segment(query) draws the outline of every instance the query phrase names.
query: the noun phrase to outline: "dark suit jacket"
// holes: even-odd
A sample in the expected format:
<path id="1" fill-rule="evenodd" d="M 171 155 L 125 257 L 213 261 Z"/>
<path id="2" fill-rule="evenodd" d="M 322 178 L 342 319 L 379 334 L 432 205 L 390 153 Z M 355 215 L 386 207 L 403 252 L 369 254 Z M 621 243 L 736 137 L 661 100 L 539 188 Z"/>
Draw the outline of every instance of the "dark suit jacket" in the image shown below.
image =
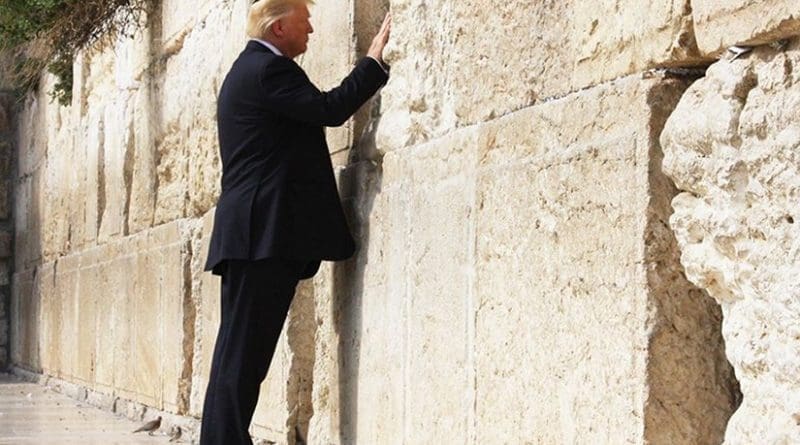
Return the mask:
<path id="1" fill-rule="evenodd" d="M 250 41 L 234 63 L 220 90 L 217 113 L 220 151 L 222 163 L 222 190 L 217 204 L 206 269 L 220 274 L 227 259 L 256 260 L 275 257 L 317 263 L 306 275 L 313 275 L 320 260 L 341 260 L 350 257 L 356 249 L 341 207 L 323 126 L 340 126 L 387 81 L 387 74 L 375 60 L 363 58 L 338 87 L 328 92 L 320 92 L 293 60 L 275 54 L 258 42 Z"/>

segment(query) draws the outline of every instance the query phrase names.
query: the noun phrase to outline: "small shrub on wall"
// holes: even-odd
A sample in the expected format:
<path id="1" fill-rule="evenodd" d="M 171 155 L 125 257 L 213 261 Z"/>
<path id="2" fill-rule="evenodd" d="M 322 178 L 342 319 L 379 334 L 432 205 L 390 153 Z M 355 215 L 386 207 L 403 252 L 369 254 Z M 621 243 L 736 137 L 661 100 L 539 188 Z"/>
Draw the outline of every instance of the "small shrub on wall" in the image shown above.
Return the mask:
<path id="1" fill-rule="evenodd" d="M 121 33 L 131 34 L 142 24 L 143 13 L 152 7 L 154 0 L 0 0 L 0 64 L 6 78 L 23 94 L 37 87 L 37 81 L 42 70 L 46 69 L 57 77 L 56 85 L 50 95 L 64 106 L 72 102 L 72 62 L 76 51 Z"/>

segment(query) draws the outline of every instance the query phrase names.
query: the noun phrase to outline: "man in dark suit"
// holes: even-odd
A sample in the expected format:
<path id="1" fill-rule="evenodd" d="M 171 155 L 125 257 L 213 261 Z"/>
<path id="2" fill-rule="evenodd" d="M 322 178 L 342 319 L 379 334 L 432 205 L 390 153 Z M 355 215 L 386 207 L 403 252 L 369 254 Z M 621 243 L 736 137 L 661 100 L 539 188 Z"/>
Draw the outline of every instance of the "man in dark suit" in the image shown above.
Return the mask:
<path id="1" fill-rule="evenodd" d="M 341 207 L 323 127 L 341 125 L 388 80 L 388 72 L 382 61 L 382 51 L 388 40 L 391 23 L 388 15 L 365 56 L 337 88 L 325 93 L 317 89 L 293 59 L 304 52 L 313 29 L 309 21 L 308 0 L 258 0 L 250 9 L 247 34 L 252 37 L 227 74 L 218 98 L 218 125 L 222 172 L 222 192 L 218 200 L 206 269 L 221 276 L 221 322 L 213 356 L 203 412 L 200 444 L 205 445 L 252 444 L 248 430 L 258 398 L 259 386 L 265 377 L 299 279 L 314 276 L 322 260 L 343 260 L 353 255 L 355 247 Z"/>

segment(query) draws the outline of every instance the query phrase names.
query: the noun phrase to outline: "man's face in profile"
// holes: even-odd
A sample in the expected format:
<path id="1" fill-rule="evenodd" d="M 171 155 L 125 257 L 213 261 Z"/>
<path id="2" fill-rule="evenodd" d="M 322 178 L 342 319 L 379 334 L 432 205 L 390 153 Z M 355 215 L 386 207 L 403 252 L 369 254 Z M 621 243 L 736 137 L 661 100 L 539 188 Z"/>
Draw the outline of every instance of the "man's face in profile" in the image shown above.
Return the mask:
<path id="1" fill-rule="evenodd" d="M 306 51 L 309 38 L 309 34 L 313 33 L 313 28 L 310 22 L 310 13 L 306 4 L 295 6 L 291 14 L 281 19 L 283 25 L 284 33 L 283 37 L 285 50 L 284 55 L 293 59 Z"/>

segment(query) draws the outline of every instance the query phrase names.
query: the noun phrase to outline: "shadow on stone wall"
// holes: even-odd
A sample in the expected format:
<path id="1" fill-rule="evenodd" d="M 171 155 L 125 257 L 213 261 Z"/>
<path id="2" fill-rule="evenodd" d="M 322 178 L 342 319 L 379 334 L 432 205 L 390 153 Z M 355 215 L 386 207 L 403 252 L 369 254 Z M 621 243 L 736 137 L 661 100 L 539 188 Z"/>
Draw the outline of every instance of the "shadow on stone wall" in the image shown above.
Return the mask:
<path id="1" fill-rule="evenodd" d="M 362 309 L 365 287 L 365 269 L 370 260 L 367 247 L 370 243 L 369 215 L 371 214 L 376 196 L 381 192 L 381 173 L 380 166 L 366 160 L 350 166 L 347 173 L 342 175 L 342 195 L 352 197 L 345 200 L 346 208 L 351 217 L 353 233 L 358 247 L 356 254 L 350 260 L 335 264 L 333 274 L 333 299 L 334 327 L 339 339 L 338 349 L 339 399 L 340 403 L 339 418 L 340 443 L 358 443 L 357 435 L 361 339 L 363 334 Z"/>
<path id="2" fill-rule="evenodd" d="M 681 97 L 668 82 L 649 92 L 648 103 L 654 110 L 669 111 L 652 113 L 650 122 L 649 173 L 650 200 L 648 210 L 650 216 L 645 232 L 647 275 L 655 319 L 649 321 L 652 331 L 649 344 L 651 352 L 647 367 L 649 391 L 645 413 L 645 440 L 653 444 L 692 443 L 720 443 L 724 440 L 727 423 L 741 402 L 741 395 L 734 371 L 726 357 L 724 340 L 721 332 L 722 316 L 720 308 L 708 294 L 688 281 L 680 261 L 680 251 L 674 234 L 669 225 L 669 218 L 672 213 L 671 200 L 678 192 L 671 180 L 662 171 L 663 153 L 658 140 L 667 119 Z M 689 82 L 681 80 L 684 84 L 688 88 Z"/>
<path id="3" fill-rule="evenodd" d="M 348 157 L 348 165 L 340 178 L 340 191 L 357 246 L 357 251 L 353 258 L 345 262 L 337 263 L 333 266 L 332 300 L 334 319 L 334 328 L 339 340 L 338 347 L 339 443 L 358 443 L 359 383 L 361 340 L 363 333 L 363 300 L 365 293 L 365 270 L 369 260 L 370 231 L 369 220 L 372 213 L 376 197 L 380 194 L 382 181 L 381 157 L 376 148 L 375 132 L 380 119 L 381 106 L 380 93 L 358 111 L 353 120 L 353 145 Z M 389 0 L 355 0 L 354 5 L 354 27 L 357 57 L 365 54 L 389 7 Z"/>
<path id="4" fill-rule="evenodd" d="M 10 290 L 12 270 L 12 240 L 13 230 L 11 206 L 13 167 L 13 150 L 14 144 L 12 131 L 15 112 L 15 102 L 12 94 L 0 91 L 0 371 L 9 365 L 11 299 Z M 0 76 L 0 88 L 2 88 L 2 80 Z"/>

